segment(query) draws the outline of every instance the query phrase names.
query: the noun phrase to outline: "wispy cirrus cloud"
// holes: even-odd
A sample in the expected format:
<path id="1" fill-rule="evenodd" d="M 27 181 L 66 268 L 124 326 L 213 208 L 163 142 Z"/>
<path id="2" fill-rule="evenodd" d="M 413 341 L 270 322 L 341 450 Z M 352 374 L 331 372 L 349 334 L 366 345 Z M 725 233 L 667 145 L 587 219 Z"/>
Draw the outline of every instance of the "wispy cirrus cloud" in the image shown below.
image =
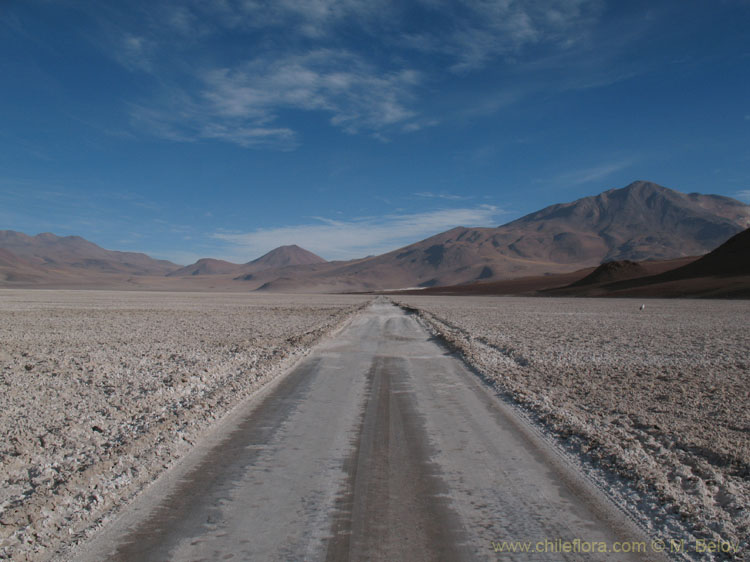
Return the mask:
<path id="1" fill-rule="evenodd" d="M 303 2 L 295 0 L 221 0 L 210 2 L 199 0 L 186 0 L 180 5 L 168 6 L 167 18 L 171 24 L 182 31 L 198 32 L 204 34 L 216 33 L 224 29 L 239 30 L 282 29 L 286 35 L 300 36 L 315 39 L 323 37 L 332 31 L 333 27 L 340 24 L 350 25 L 354 23 L 364 24 L 373 20 L 387 20 L 391 15 L 394 2 L 388 1 L 374 2 L 363 0 L 307 0 Z"/>
<path id="2" fill-rule="evenodd" d="M 203 95 L 217 115 L 235 118 L 247 118 L 263 122 L 275 120 L 277 111 L 288 109 L 316 110 L 331 113 L 331 123 L 351 133 L 361 130 L 379 131 L 392 125 L 413 120 L 417 113 L 407 106 L 413 98 L 413 89 L 420 84 L 420 74 L 412 69 L 384 72 L 370 64 L 361 57 L 345 50 L 320 49 L 301 55 L 291 55 L 271 60 L 264 58 L 249 61 L 235 69 L 224 68 L 208 72 L 203 77 L 206 88 Z"/>
<path id="3" fill-rule="evenodd" d="M 419 0 L 407 9 L 397 2 L 372 3 L 361 0 L 312 0 L 304 3 L 291 0 L 223 0 L 216 2 L 186 0 L 161 4 L 156 9 L 141 11 L 148 24 L 109 23 L 113 40 L 108 42 L 116 60 L 128 69 L 149 72 L 156 78 L 156 91 L 131 104 L 133 124 L 155 135 L 175 141 L 219 140 L 243 146 L 293 149 L 303 141 L 300 121 L 289 113 L 300 112 L 327 115 L 330 125 L 349 134 L 366 134 L 382 140 L 436 126 L 448 115 L 429 106 L 437 84 L 457 73 L 481 72 L 501 62 L 513 66 L 538 64 L 537 74 L 548 65 L 561 66 L 557 54 L 569 54 L 562 66 L 583 57 L 570 55 L 587 42 L 602 14 L 602 0 L 474 0 L 458 3 L 447 0 Z M 459 119 L 479 107 L 480 114 L 498 111 L 549 85 L 517 74 L 482 99 L 468 99 L 450 111 Z M 605 61 L 593 70 L 586 68 L 572 74 L 563 72 L 555 79 L 564 86 L 607 83 L 633 74 L 598 76 L 600 69 L 612 67 Z M 201 49 L 228 34 L 240 36 L 244 49 Z M 431 22 L 429 26 L 413 26 L 425 17 Z"/>
<path id="4" fill-rule="evenodd" d="M 446 24 L 445 29 L 428 33 L 404 34 L 404 45 L 429 53 L 441 53 L 450 57 L 453 61 L 449 68 L 455 72 L 466 72 L 480 69 L 498 58 L 513 58 L 519 56 L 525 49 L 540 45 L 550 45 L 558 48 L 567 49 L 584 40 L 601 15 L 602 5 L 601 0 L 506 0 L 500 1 L 478 0 L 457 4 L 452 2 L 436 0 L 422 0 L 423 4 L 436 13 L 441 15 Z"/>
<path id="5" fill-rule="evenodd" d="M 750 204 L 750 189 L 746 190 L 742 190 L 735 193 L 735 197 L 741 201 L 745 202 Z"/>
<path id="6" fill-rule="evenodd" d="M 261 121 L 250 119 L 240 120 L 224 119 L 189 99 L 184 104 L 177 115 L 167 107 L 140 105 L 131 105 L 131 119 L 134 125 L 162 138 L 178 142 L 193 142 L 203 140 L 221 140 L 247 148 L 267 147 L 288 150 L 295 149 L 299 145 L 296 132 L 290 128 L 263 126 Z"/>
<path id="7" fill-rule="evenodd" d="M 555 182 L 569 186 L 572 185 L 580 185 L 599 181 L 604 179 L 612 174 L 631 166 L 633 162 L 630 160 L 620 160 L 571 171 L 556 176 Z"/>
<path id="8" fill-rule="evenodd" d="M 169 140 L 184 142 L 213 139 L 250 147 L 294 148 L 301 142 L 299 120 L 281 114 L 289 111 L 328 114 L 330 125 L 350 134 L 367 134 L 383 140 L 394 134 L 411 133 L 435 124 L 438 119 L 421 117 L 416 109 L 422 76 L 406 63 L 378 58 L 355 42 L 342 41 L 336 31 L 353 26 L 363 33 L 373 23 L 387 20 L 391 3 L 375 3 L 356 0 L 312 0 L 308 2 L 247 0 L 223 0 L 215 2 L 182 0 L 156 3 L 153 7 L 134 6 L 133 12 L 114 7 L 100 7 L 89 14 L 100 28 L 94 42 L 126 70 L 150 74 L 153 78 L 152 87 L 136 99 L 126 100 L 134 127 Z M 242 49 L 225 48 L 222 39 L 230 34 L 243 45 Z"/>
<path id="9" fill-rule="evenodd" d="M 280 113 L 290 110 L 313 111 L 327 113 L 331 124 L 350 134 L 364 132 L 383 137 L 393 132 L 415 131 L 435 123 L 421 118 L 410 106 L 415 97 L 414 90 L 420 85 L 421 77 L 418 72 L 408 69 L 384 73 L 355 54 L 340 50 L 323 49 L 300 55 L 290 55 L 274 58 L 262 57 L 242 63 L 233 68 L 215 68 L 202 71 L 197 77 L 201 85 L 197 92 L 174 87 L 165 90 L 160 102 L 133 105 L 131 115 L 135 123 L 145 126 L 154 134 L 176 141 L 219 139 L 246 147 L 273 146 L 280 148 L 294 148 L 299 142 L 297 131 L 281 124 Z"/>
<path id="10" fill-rule="evenodd" d="M 421 198 L 441 199 L 448 200 L 465 200 L 472 199 L 472 196 L 466 196 L 453 194 L 443 193 L 437 193 L 426 191 L 414 193 L 414 196 Z"/>
<path id="11" fill-rule="evenodd" d="M 147 72 L 151 72 L 154 68 L 151 60 L 155 53 L 156 45 L 149 39 L 143 36 L 131 33 L 125 33 L 120 39 L 119 47 L 115 49 L 117 60 L 124 66 L 130 70 L 139 70 Z"/>
<path id="12" fill-rule="evenodd" d="M 302 2 L 295 0 L 278 0 L 271 2 L 260 0 L 245 0 L 237 3 L 223 2 L 224 6 L 230 3 L 229 12 L 234 18 L 235 24 L 253 27 L 281 27 L 286 31 L 290 31 L 311 38 L 320 38 L 330 32 L 332 26 L 353 20 L 363 23 L 375 19 L 385 18 L 391 11 L 391 1 L 375 2 L 364 0 L 309 0 Z"/>
<path id="13" fill-rule="evenodd" d="M 380 217 L 366 217 L 350 220 L 335 220 L 319 217 L 309 224 L 263 229 L 245 233 L 230 233 L 220 232 L 213 234 L 213 238 L 224 241 L 227 245 L 224 251 L 227 258 L 236 261 L 248 261 L 281 245 L 297 244 L 328 259 L 349 259 L 387 252 L 457 226 L 482 226 L 493 225 L 504 212 L 495 206 L 482 205 L 468 208 L 439 210 L 421 213 L 403 214 L 391 214 Z"/>

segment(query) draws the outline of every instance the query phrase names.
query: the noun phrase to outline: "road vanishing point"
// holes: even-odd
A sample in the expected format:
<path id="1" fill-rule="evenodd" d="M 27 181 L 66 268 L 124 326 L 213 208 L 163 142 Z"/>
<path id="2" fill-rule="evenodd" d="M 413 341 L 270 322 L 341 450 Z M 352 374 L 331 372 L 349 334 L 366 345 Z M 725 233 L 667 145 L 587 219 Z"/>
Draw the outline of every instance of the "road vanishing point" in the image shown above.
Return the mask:
<path id="1" fill-rule="evenodd" d="M 157 561 L 290 560 L 421 561 L 434 560 L 659 560 L 649 548 L 645 553 L 582 552 L 604 544 L 609 548 L 651 543 L 611 502 L 543 439 L 538 432 L 410 314 L 380 297 L 335 335 L 319 345 L 293 369 L 273 381 L 246 402 L 78 552 L 75 560 Z M 496 552 L 504 542 L 507 549 L 530 549 L 526 552 Z"/>

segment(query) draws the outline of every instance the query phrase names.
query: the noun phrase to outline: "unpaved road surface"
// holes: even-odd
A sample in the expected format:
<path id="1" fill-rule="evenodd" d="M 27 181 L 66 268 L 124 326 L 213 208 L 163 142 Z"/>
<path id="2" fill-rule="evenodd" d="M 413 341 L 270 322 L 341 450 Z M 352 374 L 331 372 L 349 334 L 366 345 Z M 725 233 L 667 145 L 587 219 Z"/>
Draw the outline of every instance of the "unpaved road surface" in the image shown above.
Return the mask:
<path id="1" fill-rule="evenodd" d="M 152 486 L 127 511 L 73 557 L 78 560 L 492 560 L 647 560 L 654 554 L 584 553 L 580 549 L 629 549 L 633 541 L 650 543 L 577 474 L 451 353 L 432 339 L 412 315 L 380 300 L 352 320 L 339 335 L 320 346 L 291 372 L 274 382 L 201 445 L 169 475 Z M 493 543 L 529 543 L 533 553 L 496 553 Z"/>

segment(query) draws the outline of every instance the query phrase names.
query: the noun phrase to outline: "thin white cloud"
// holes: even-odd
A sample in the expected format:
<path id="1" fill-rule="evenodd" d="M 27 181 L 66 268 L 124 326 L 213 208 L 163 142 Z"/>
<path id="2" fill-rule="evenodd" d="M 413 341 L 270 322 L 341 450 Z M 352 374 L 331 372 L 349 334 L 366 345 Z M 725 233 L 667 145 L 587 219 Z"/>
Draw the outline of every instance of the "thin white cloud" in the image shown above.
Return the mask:
<path id="1" fill-rule="evenodd" d="M 524 49 L 538 45 L 553 45 L 559 48 L 568 49 L 586 39 L 590 30 L 598 20 L 602 9 L 602 0 L 476 0 L 459 4 L 440 0 L 421 0 L 424 5 L 451 21 L 450 28 L 439 33 L 404 34 L 404 45 L 429 53 L 436 52 L 450 56 L 453 60 L 450 69 L 456 72 L 479 70 L 498 58 L 513 58 L 519 55 Z"/>
<path id="2" fill-rule="evenodd" d="M 417 192 L 413 194 L 417 197 L 424 198 L 430 198 L 450 200 L 466 200 L 474 198 L 470 196 L 465 196 L 452 194 L 442 193 L 435 193 L 427 191 L 422 192 Z"/>
<path id="3" fill-rule="evenodd" d="M 264 57 L 249 61 L 238 68 L 213 70 L 204 75 L 205 90 L 203 96 L 209 102 L 211 111 L 218 116 L 253 120 L 260 124 L 275 120 L 278 111 L 286 109 L 319 110 L 330 114 L 332 124 L 352 133 L 362 130 L 381 131 L 393 125 L 412 121 L 417 114 L 407 106 L 413 97 L 413 89 L 420 84 L 420 74 L 408 68 L 393 72 L 385 72 L 369 64 L 359 56 L 343 50 L 319 49 L 303 55 L 290 55 L 271 59 Z"/>
<path id="4" fill-rule="evenodd" d="M 142 105 L 131 105 L 131 119 L 134 125 L 162 138 L 178 142 L 193 142 L 203 140 L 219 140 L 229 142 L 246 148 L 263 147 L 270 147 L 286 150 L 294 148 L 299 145 L 295 131 L 286 127 L 274 127 L 262 126 L 268 120 L 247 118 L 240 120 L 218 116 L 213 112 L 190 99 L 186 93 L 178 90 L 174 90 L 164 96 L 163 107 Z M 166 100 L 172 100 L 171 104 Z"/>
<path id="5" fill-rule="evenodd" d="M 132 71 L 152 72 L 154 69 L 152 58 L 155 54 L 157 46 L 153 41 L 143 35 L 126 32 L 119 39 L 119 43 L 114 45 L 114 56 L 119 63 L 126 68 Z"/>
<path id="6" fill-rule="evenodd" d="M 134 124 L 145 128 L 155 135 L 171 140 L 186 142 L 204 139 L 217 139 L 247 147 L 268 146 L 284 149 L 295 148 L 299 143 L 298 132 L 282 124 L 278 113 L 290 110 L 316 111 L 328 114 L 332 125 L 352 134 L 363 132 L 385 139 L 393 132 L 412 132 L 435 124 L 434 120 L 423 119 L 411 107 L 422 76 L 410 68 L 387 73 L 369 64 L 359 56 L 340 50 L 321 49 L 302 55 L 287 55 L 272 57 L 259 57 L 232 68 L 217 68 L 203 71 L 198 77 L 202 84 L 201 90 L 196 94 L 175 86 L 164 90 L 161 101 L 131 106 L 131 117 Z"/>
<path id="7" fill-rule="evenodd" d="M 207 17 L 218 19 L 222 26 L 234 29 L 282 28 L 285 34 L 300 35 L 310 38 L 320 38 L 329 32 L 332 26 L 352 20 L 363 22 L 373 19 L 384 19 L 390 12 L 391 2 L 374 2 L 366 0 L 276 0 L 272 1 L 262 0 L 217 0 L 210 2 L 196 0 L 191 3 L 194 10 L 200 14 L 203 21 Z"/>
<path id="8" fill-rule="evenodd" d="M 220 140 L 242 146 L 293 149 L 305 140 L 295 111 L 327 115 L 332 126 L 351 134 L 361 133 L 386 141 L 397 135 L 413 133 L 439 123 L 431 102 L 439 97 L 434 86 L 454 72 L 464 73 L 490 70 L 500 61 L 517 71 L 510 79 L 477 94 L 468 94 L 450 110 L 440 109 L 440 120 L 496 112 L 543 88 L 563 89 L 593 87 L 632 76 L 635 71 L 601 70 L 621 67 L 611 64 L 612 52 L 619 49 L 618 39 L 607 36 L 607 48 L 594 49 L 592 40 L 603 13 L 603 0 L 471 0 L 459 3 L 447 0 L 420 0 L 407 10 L 401 3 L 358 0 L 214 0 L 184 0 L 139 13 L 141 20 L 116 10 L 102 11 L 106 38 L 102 43 L 117 52 L 112 56 L 127 68 L 151 72 L 159 89 L 130 105 L 133 124 L 149 133 L 174 141 Z M 214 39 L 227 33 L 244 35 L 248 56 L 214 46 Z M 414 29 L 412 18 L 428 17 L 431 26 Z M 594 54 L 600 54 L 592 68 L 574 66 Z"/>
<path id="9" fill-rule="evenodd" d="M 225 140 L 246 147 L 275 145 L 281 148 L 293 148 L 296 143 L 296 133 L 288 128 L 272 128 L 248 126 L 235 126 L 231 124 L 209 122 L 204 125 L 200 131 L 202 138 Z"/>
<path id="10" fill-rule="evenodd" d="M 165 11 L 163 18 L 167 25 L 180 34 L 187 37 L 207 34 L 209 30 L 202 21 L 188 6 L 182 5 L 173 5 L 165 7 Z"/>
<path id="11" fill-rule="evenodd" d="M 624 160 L 613 162 L 568 172 L 557 176 L 555 182 L 567 185 L 579 185 L 599 181 L 604 179 L 612 174 L 628 167 L 633 163 L 629 160 Z"/>
<path id="12" fill-rule="evenodd" d="M 297 244 L 328 259 L 351 259 L 387 252 L 457 226 L 485 226 L 497 224 L 497 216 L 504 214 L 499 208 L 487 204 L 471 208 L 451 209 L 411 214 L 392 214 L 381 217 L 371 217 L 342 221 L 318 217 L 315 223 L 274 228 L 260 229 L 247 233 L 215 233 L 212 237 L 228 243 L 224 254 L 236 261 L 248 261 L 282 245 Z"/>
<path id="13" fill-rule="evenodd" d="M 746 190 L 742 190 L 735 193 L 735 197 L 741 201 L 745 202 L 750 204 L 750 189 Z"/>

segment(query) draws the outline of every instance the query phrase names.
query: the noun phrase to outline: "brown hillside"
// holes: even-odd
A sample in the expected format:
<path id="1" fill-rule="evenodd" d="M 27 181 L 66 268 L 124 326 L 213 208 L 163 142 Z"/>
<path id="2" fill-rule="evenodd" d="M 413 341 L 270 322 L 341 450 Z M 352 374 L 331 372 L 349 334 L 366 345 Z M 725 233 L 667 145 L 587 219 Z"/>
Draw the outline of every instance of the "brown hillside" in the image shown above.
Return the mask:
<path id="1" fill-rule="evenodd" d="M 300 281 L 298 286 L 317 285 L 359 285 L 360 290 L 370 290 L 441 286 L 566 272 L 600 265 L 603 261 L 656 259 L 663 260 L 704 254 L 750 225 L 750 206 L 723 196 L 680 193 L 649 182 L 635 182 L 624 188 L 610 190 L 598 195 L 559 205 L 554 205 L 497 228 L 470 228 L 458 227 L 386 254 L 326 269 Z M 295 280 L 284 280 L 286 291 L 295 284 Z"/>
<path id="2" fill-rule="evenodd" d="M 263 269 L 277 268 L 296 265 L 309 265 L 313 264 L 326 263 L 326 260 L 315 254 L 296 245 L 285 245 L 277 248 L 250 262 L 246 265 L 253 267 L 254 271 L 259 271 Z"/>
<path id="3" fill-rule="evenodd" d="M 618 281 L 640 277 L 648 274 L 648 270 L 640 263 L 628 260 L 614 261 L 606 262 L 598 267 L 587 276 L 571 284 L 570 287 L 593 285 Z"/>
<path id="4" fill-rule="evenodd" d="M 209 258 L 203 258 L 194 263 L 167 274 L 170 277 L 192 276 L 199 275 L 212 275 L 231 274 L 236 272 L 243 266 L 226 261 Z"/>
<path id="5" fill-rule="evenodd" d="M 164 275 L 179 268 L 176 264 L 163 260 L 156 260 L 143 253 L 125 252 L 106 250 L 78 236 L 69 236 L 61 237 L 48 233 L 31 236 L 16 231 L 2 230 L 0 234 L 0 247 L 10 251 L 33 266 L 58 269 L 74 269 L 84 273 L 88 271 L 92 272 L 134 275 Z"/>

